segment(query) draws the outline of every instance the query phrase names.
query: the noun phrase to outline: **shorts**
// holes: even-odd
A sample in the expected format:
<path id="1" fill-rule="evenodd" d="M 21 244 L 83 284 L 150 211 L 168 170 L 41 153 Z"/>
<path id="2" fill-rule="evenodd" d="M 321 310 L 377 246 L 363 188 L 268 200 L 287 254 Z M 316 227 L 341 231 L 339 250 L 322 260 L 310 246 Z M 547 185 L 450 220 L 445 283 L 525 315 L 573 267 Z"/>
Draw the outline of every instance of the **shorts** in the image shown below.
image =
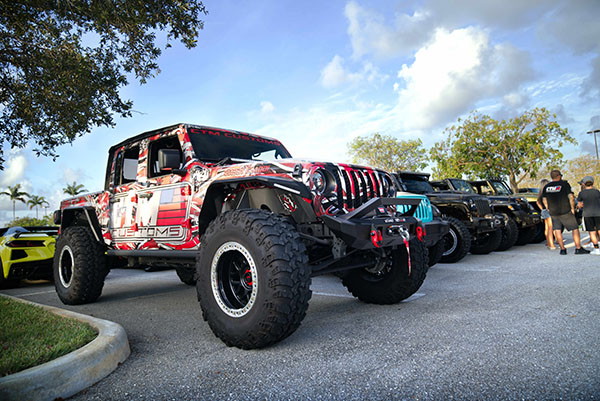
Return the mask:
<path id="1" fill-rule="evenodd" d="M 552 220 L 553 230 L 561 230 L 565 229 L 568 231 L 572 231 L 578 229 L 579 225 L 575 217 L 572 213 L 570 213 L 559 215 L 551 215 Z"/>
<path id="2" fill-rule="evenodd" d="M 546 219 L 551 217 L 549 211 L 547 209 L 543 209 L 541 212 L 541 219 L 545 220 Z"/>
<path id="3" fill-rule="evenodd" d="M 600 216 L 592 216 L 590 217 L 585 217 L 583 218 L 585 226 L 585 230 L 588 231 L 595 231 L 600 230 Z"/>

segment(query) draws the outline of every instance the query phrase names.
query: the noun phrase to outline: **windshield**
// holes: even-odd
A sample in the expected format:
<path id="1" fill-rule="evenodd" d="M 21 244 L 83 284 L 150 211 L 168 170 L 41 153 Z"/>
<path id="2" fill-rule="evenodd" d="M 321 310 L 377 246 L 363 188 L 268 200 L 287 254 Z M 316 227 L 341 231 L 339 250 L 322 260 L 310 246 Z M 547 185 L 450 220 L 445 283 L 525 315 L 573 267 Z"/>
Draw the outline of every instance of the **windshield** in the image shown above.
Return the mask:
<path id="1" fill-rule="evenodd" d="M 491 184 L 494 188 L 497 194 L 500 195 L 512 195 L 512 191 L 508 188 L 506 186 L 503 182 L 493 181 L 492 180 Z"/>
<path id="2" fill-rule="evenodd" d="M 226 158 L 252 160 L 260 160 L 269 161 L 292 157 L 289 153 L 279 141 L 241 133 L 222 130 L 198 128 L 189 128 L 189 138 L 196 155 L 200 160 L 211 161 L 218 161 Z"/>
<path id="3" fill-rule="evenodd" d="M 471 186 L 471 184 L 464 180 L 460 179 L 450 179 L 451 182 L 455 190 L 463 192 L 472 193 L 476 193 L 475 189 Z"/>
<path id="4" fill-rule="evenodd" d="M 435 191 L 429 182 L 420 180 L 405 180 L 401 180 L 406 188 L 406 191 L 416 193 L 430 193 Z"/>

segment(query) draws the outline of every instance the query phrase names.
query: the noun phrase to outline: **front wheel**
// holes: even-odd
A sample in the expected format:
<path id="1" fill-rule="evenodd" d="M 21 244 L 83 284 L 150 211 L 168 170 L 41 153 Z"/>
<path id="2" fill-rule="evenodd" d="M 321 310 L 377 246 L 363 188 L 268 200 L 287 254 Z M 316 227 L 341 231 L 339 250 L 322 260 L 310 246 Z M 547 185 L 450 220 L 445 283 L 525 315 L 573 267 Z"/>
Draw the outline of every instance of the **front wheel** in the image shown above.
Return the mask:
<path id="1" fill-rule="evenodd" d="M 496 230 L 486 233 L 479 235 L 476 240 L 472 242 L 470 252 L 474 254 L 487 254 L 497 249 L 501 243 L 502 239 L 502 229 L 496 229 Z"/>
<path id="2" fill-rule="evenodd" d="M 378 259 L 375 265 L 369 268 L 362 268 L 351 270 L 343 279 L 343 284 L 355 297 L 364 302 L 378 304 L 395 304 L 413 295 L 421 286 L 425 278 L 428 267 L 428 249 L 419 239 L 412 239 L 409 243 L 411 264 L 409 273 L 407 248 L 401 246 L 397 249 L 392 251 L 390 256 Z"/>
<path id="3" fill-rule="evenodd" d="M 54 282 L 56 291 L 62 302 L 69 305 L 81 304 L 94 302 L 100 297 L 104 283 L 105 278 L 108 273 L 104 246 L 97 241 L 89 227 L 78 226 L 66 227 L 57 240 L 56 243 L 53 267 Z"/>
<path id="4" fill-rule="evenodd" d="M 446 216 L 442 218 L 449 223 L 449 232 L 444 236 L 443 241 L 445 241 L 445 249 L 441 258 L 441 262 L 446 263 L 453 263 L 457 262 L 466 256 L 470 249 L 472 240 L 468 229 L 464 223 L 458 219 L 450 216 Z"/>
<path id="5" fill-rule="evenodd" d="M 311 294 L 310 285 L 311 281 L 306 248 L 294 227 L 286 219 L 263 210 L 236 210 L 219 215 L 209 226 L 202 237 L 196 264 L 197 291 L 204 318 L 216 336 L 229 346 L 234 346 L 244 349 L 262 348 L 282 340 L 294 332 L 305 316 Z"/>

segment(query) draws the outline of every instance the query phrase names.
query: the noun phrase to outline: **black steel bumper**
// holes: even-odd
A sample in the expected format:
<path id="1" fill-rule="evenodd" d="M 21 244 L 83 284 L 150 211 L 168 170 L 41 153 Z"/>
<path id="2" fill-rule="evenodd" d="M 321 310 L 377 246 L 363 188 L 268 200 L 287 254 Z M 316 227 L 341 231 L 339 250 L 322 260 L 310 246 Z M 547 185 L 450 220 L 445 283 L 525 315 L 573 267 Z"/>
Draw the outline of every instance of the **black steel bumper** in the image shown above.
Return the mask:
<path id="1" fill-rule="evenodd" d="M 534 226 L 541 222 L 541 219 L 538 213 L 528 213 L 524 211 L 518 211 L 514 212 L 515 220 L 519 227 L 522 228 Z"/>
<path id="2" fill-rule="evenodd" d="M 449 226 L 447 222 L 437 218 L 430 222 L 424 223 L 425 230 L 426 234 L 424 238 L 424 242 L 427 247 L 430 247 L 434 245 L 446 235 L 449 231 Z"/>
<path id="3" fill-rule="evenodd" d="M 413 215 L 422 199 L 386 198 L 373 198 L 358 208 L 349 213 L 339 216 L 322 215 L 321 218 L 327 227 L 345 242 L 347 247 L 357 249 L 369 249 L 399 245 L 404 245 L 404 240 L 409 240 L 415 236 L 424 239 L 425 230 L 422 223 L 417 219 Z M 395 209 L 396 205 L 409 205 L 410 207 L 407 211 L 401 214 L 397 212 L 393 214 L 389 213 L 387 206 L 391 206 Z"/>
<path id="4" fill-rule="evenodd" d="M 486 215 L 486 217 L 473 217 L 471 226 L 468 229 L 476 234 L 490 232 L 505 226 L 504 216 L 497 214 L 495 215 Z"/>

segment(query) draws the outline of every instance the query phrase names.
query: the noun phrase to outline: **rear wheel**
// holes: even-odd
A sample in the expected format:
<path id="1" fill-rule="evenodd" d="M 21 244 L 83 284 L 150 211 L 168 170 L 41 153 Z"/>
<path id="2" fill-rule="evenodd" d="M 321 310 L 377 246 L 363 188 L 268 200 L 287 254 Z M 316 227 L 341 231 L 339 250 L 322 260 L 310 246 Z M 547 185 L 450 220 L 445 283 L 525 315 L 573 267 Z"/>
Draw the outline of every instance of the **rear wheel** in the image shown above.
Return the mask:
<path id="1" fill-rule="evenodd" d="M 462 259 L 470 250 L 472 241 L 471 236 L 466 226 L 459 219 L 448 216 L 442 218 L 449 223 L 449 232 L 443 238 L 445 248 L 441 258 L 441 262 L 448 263 L 455 263 Z"/>
<path id="2" fill-rule="evenodd" d="M 263 210 L 236 210 L 219 215 L 209 226 L 202 238 L 196 265 L 198 298 L 205 318 L 215 335 L 227 345 L 247 349 L 264 347 L 282 340 L 294 332 L 305 316 L 311 294 L 310 286 L 311 280 L 306 249 L 295 228 L 284 218 Z"/>
<path id="3" fill-rule="evenodd" d="M 379 304 L 395 304 L 413 295 L 421 286 L 425 278 L 428 267 L 428 249 L 419 239 L 412 239 L 409 244 L 411 265 L 409 273 L 407 252 L 406 248 L 401 246 L 396 250 L 392 251 L 390 256 L 379 259 L 373 267 L 350 270 L 343 280 L 343 285 L 356 297 L 363 302 Z"/>
<path id="4" fill-rule="evenodd" d="M 74 226 L 65 228 L 57 240 L 56 244 L 53 269 L 56 292 L 63 303 L 71 305 L 88 303 L 96 301 L 101 294 L 105 278 L 108 273 L 104 246 L 97 241 L 89 227 Z"/>
<path id="5" fill-rule="evenodd" d="M 184 284 L 191 285 L 195 285 L 196 283 L 195 272 L 196 274 L 195 268 L 191 268 L 186 266 L 176 266 L 175 269 L 177 274 L 179 278 Z"/>
<path id="6" fill-rule="evenodd" d="M 535 232 L 536 232 L 532 240 L 531 239 L 531 243 L 538 243 L 542 242 L 546 240 L 545 233 L 545 225 L 543 220 L 541 223 L 536 224 L 535 228 Z"/>

